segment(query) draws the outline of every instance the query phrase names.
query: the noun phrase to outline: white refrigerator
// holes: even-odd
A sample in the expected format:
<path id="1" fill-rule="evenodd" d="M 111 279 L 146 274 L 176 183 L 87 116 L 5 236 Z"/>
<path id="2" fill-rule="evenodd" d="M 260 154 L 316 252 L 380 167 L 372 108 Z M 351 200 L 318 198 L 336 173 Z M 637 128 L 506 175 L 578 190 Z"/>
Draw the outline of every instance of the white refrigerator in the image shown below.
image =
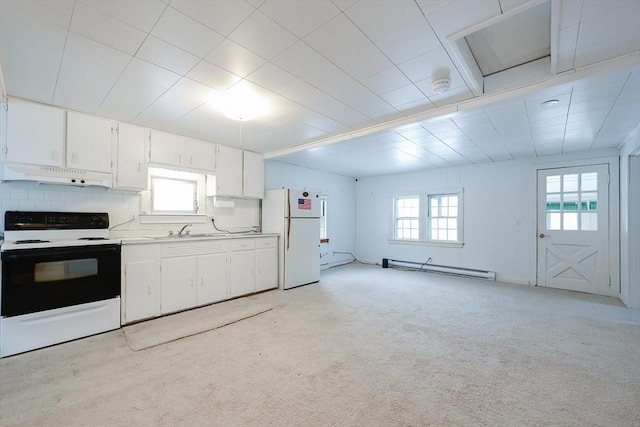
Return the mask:
<path id="1" fill-rule="evenodd" d="M 279 268 L 278 273 L 280 289 L 287 289 L 320 281 L 320 199 L 319 194 L 311 192 L 286 189 L 266 190 L 262 205 L 262 233 L 278 233 L 280 237 L 278 250 Z"/>

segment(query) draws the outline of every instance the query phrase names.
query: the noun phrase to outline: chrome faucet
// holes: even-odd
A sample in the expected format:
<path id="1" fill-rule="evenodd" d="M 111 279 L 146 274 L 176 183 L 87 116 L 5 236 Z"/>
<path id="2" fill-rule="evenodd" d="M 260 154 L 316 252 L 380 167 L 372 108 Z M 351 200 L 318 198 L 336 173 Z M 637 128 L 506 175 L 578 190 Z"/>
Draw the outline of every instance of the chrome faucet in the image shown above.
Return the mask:
<path id="1" fill-rule="evenodd" d="M 192 225 L 193 224 L 186 224 L 179 230 L 178 235 L 180 237 L 184 236 L 183 235 L 184 230 L 188 227 Z M 185 234 L 186 235 L 188 235 L 190 231 L 191 230 L 187 230 Z"/>

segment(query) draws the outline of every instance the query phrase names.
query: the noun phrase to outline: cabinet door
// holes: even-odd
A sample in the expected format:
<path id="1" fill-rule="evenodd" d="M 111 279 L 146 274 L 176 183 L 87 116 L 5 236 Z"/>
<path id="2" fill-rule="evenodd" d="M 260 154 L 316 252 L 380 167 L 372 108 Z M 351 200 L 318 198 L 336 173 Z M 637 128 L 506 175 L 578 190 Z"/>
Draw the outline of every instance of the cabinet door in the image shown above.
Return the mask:
<path id="1" fill-rule="evenodd" d="M 53 166 L 64 166 L 64 110 L 56 108 L 11 99 L 8 104 L 7 114 L 6 145 L 5 149 L 7 162 L 14 162 Z"/>
<path id="2" fill-rule="evenodd" d="M 206 171 L 212 174 L 215 170 L 216 162 L 216 144 L 209 142 L 190 138 L 186 138 L 186 157 L 185 166 Z"/>
<path id="3" fill-rule="evenodd" d="M 180 257 L 165 259 L 162 260 L 161 282 L 161 314 L 169 313 L 193 307 L 197 305 L 197 293 L 196 282 L 197 260 L 194 255 L 189 257 Z"/>
<path id="4" fill-rule="evenodd" d="M 223 300 L 227 298 L 228 288 L 227 261 L 227 253 L 210 254 L 198 256 L 198 293 L 197 295 L 198 305 L 203 305 Z"/>
<path id="5" fill-rule="evenodd" d="M 223 196 L 227 196 L 242 197 L 243 174 L 242 169 L 242 150 L 228 146 L 218 145 L 216 170 L 215 174 L 216 178 L 216 195 Z"/>
<path id="6" fill-rule="evenodd" d="M 230 297 L 235 297 L 248 294 L 255 292 L 255 250 L 250 250 L 246 251 L 230 252 L 230 282 L 229 286 L 230 290 Z"/>
<path id="7" fill-rule="evenodd" d="M 147 147 L 146 143 L 147 130 L 138 126 L 123 123 L 119 123 L 118 128 L 117 151 L 117 166 L 115 180 L 115 188 L 125 188 L 137 190 L 143 190 L 147 189 L 148 181 L 147 172 L 148 168 L 147 159 Z"/>
<path id="8" fill-rule="evenodd" d="M 153 163 L 158 163 L 179 166 L 184 166 L 185 138 L 180 136 L 163 132 L 151 131 L 150 144 L 150 161 Z"/>
<path id="9" fill-rule="evenodd" d="M 264 198 L 264 176 L 263 155 L 258 153 L 244 151 L 243 162 L 243 172 L 244 176 L 243 189 L 243 194 L 245 197 L 260 198 L 260 199 Z"/>
<path id="10" fill-rule="evenodd" d="M 66 150 L 67 150 L 66 163 L 67 167 L 93 171 L 110 173 L 112 169 L 111 149 L 112 137 L 112 128 L 116 127 L 112 121 L 93 116 L 86 115 L 73 112 L 67 112 L 67 127 Z"/>
<path id="11" fill-rule="evenodd" d="M 124 323 L 131 323 L 131 322 L 160 315 L 160 282 L 161 278 L 160 269 L 160 260 L 155 261 L 131 262 L 125 264 L 125 279 L 123 300 L 124 306 Z"/>
<path id="12" fill-rule="evenodd" d="M 269 248 L 265 249 L 256 249 L 256 291 L 259 291 L 276 288 L 278 285 L 277 252 L 277 248 Z"/>

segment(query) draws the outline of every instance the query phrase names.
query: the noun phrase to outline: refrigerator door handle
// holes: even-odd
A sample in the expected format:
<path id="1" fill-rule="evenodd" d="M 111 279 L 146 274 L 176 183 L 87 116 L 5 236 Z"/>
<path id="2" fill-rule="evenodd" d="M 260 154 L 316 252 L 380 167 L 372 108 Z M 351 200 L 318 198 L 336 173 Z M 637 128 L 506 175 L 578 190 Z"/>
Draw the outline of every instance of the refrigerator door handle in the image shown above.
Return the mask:
<path id="1" fill-rule="evenodd" d="M 287 226 L 286 245 L 286 249 L 289 250 L 290 242 L 291 223 L 291 218 L 289 217 L 287 217 Z"/>

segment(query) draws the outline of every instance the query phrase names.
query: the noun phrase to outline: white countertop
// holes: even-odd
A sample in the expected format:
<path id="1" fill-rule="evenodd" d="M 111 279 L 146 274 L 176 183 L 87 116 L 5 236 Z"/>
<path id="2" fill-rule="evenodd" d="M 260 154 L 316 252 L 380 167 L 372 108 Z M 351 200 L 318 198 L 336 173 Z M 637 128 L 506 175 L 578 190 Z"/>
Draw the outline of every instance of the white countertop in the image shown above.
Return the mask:
<path id="1" fill-rule="evenodd" d="M 169 236 L 137 236 L 116 238 L 124 244 L 138 244 L 161 243 L 186 242 L 208 240 L 235 239 L 246 238 L 253 238 L 276 237 L 280 235 L 276 233 L 247 233 L 227 234 L 208 233 L 204 234 L 197 234 L 180 237 L 175 235 Z"/>

